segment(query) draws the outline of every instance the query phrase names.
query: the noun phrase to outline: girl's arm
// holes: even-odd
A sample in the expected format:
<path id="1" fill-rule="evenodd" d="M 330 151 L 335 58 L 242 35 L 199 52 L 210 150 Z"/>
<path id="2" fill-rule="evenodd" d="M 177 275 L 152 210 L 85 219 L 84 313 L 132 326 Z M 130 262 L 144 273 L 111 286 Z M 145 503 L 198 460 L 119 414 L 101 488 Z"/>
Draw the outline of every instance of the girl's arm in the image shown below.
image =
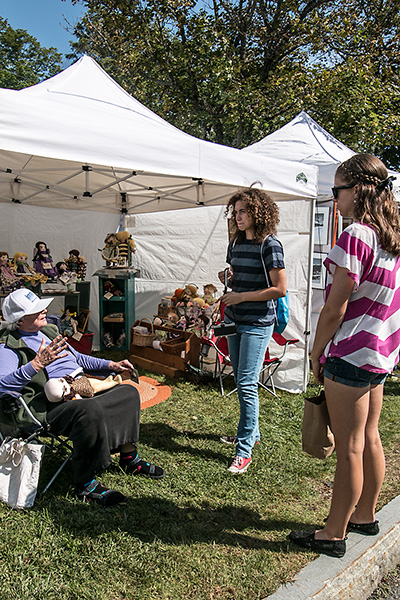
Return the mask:
<path id="1" fill-rule="evenodd" d="M 323 384 L 323 366 L 319 361 L 327 345 L 341 325 L 347 309 L 349 299 L 353 290 L 354 282 L 348 274 L 348 269 L 341 267 L 336 267 L 330 291 L 328 297 L 319 317 L 313 347 L 311 354 L 312 368 L 315 378 L 319 383 Z"/>

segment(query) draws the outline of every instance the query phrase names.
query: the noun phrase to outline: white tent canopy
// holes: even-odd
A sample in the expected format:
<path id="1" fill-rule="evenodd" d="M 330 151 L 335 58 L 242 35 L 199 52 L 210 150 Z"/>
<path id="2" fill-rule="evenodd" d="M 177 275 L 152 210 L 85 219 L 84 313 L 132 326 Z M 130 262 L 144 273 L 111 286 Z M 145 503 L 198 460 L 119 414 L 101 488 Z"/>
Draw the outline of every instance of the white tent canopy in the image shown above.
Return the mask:
<path id="1" fill-rule="evenodd" d="M 317 201 L 330 208 L 330 238 L 327 244 L 320 246 L 315 246 L 315 251 L 325 253 L 329 251 L 332 242 L 333 208 L 332 194 L 331 189 L 333 185 L 335 172 L 339 164 L 356 153 L 336 139 L 309 116 L 306 112 L 302 111 L 292 120 L 281 128 L 256 143 L 244 148 L 243 152 L 256 154 L 257 156 L 281 158 L 289 158 L 308 166 L 313 165 L 318 167 L 318 192 Z M 312 342 L 319 313 L 324 303 L 324 290 L 314 288 L 312 296 L 311 327 L 311 335 L 310 342 Z M 397 178 L 394 182 L 393 189 L 396 198 L 400 201 L 400 174 L 389 169 L 389 173 Z M 339 216 L 339 234 L 341 230 L 341 220 Z M 318 242 L 317 236 L 314 242 Z"/>
<path id="2" fill-rule="evenodd" d="M 309 166 L 313 165 L 318 167 L 318 200 L 332 199 L 332 189 L 336 167 L 356 153 L 325 130 L 303 110 L 293 119 L 281 128 L 257 142 L 243 149 L 244 152 L 250 152 L 259 156 L 296 161 Z M 394 194 L 400 198 L 400 174 L 393 171 L 389 172 L 398 178 L 394 183 Z"/>
<path id="3" fill-rule="evenodd" d="M 21 90 L 0 89 L 0 201 L 61 208 L 114 212 L 143 213 L 195 206 L 199 204 L 214 205 L 223 203 L 234 187 L 255 185 L 268 191 L 275 200 L 315 197 L 316 168 L 270 158 L 248 156 L 237 150 L 195 138 L 173 127 L 129 95 L 90 58 L 85 56 L 64 71 L 37 85 Z"/>
<path id="4" fill-rule="evenodd" d="M 195 283 L 200 286 L 212 282 L 217 284 L 217 271 L 224 266 L 227 232 L 221 206 L 238 188 L 253 185 L 267 191 L 281 206 L 281 227 L 279 231 L 290 267 L 289 280 L 292 317 L 287 333 L 301 340 L 281 376 L 281 387 L 295 392 L 304 389 L 307 377 L 307 347 L 304 337 L 309 311 L 313 205 L 316 197 L 317 170 L 315 166 L 251 154 L 194 138 L 173 127 L 129 95 L 89 57 L 84 57 L 71 67 L 41 84 L 20 91 L 0 89 L 0 222 L 1 246 L 11 254 L 21 250 L 29 256 L 37 239 L 47 241 L 56 262 L 66 257 L 71 248 L 78 248 L 88 261 L 88 278 L 104 264 L 98 251 L 107 232 L 117 230 L 121 212 L 125 217 L 124 227 L 131 232 L 137 244 L 134 266 L 140 270 L 142 276 L 136 280 L 136 316 L 140 318 L 154 315 L 161 296 L 186 283 Z M 93 278 L 90 327 L 98 334 L 97 278 Z M 195 208 L 193 212 L 173 209 Z"/>

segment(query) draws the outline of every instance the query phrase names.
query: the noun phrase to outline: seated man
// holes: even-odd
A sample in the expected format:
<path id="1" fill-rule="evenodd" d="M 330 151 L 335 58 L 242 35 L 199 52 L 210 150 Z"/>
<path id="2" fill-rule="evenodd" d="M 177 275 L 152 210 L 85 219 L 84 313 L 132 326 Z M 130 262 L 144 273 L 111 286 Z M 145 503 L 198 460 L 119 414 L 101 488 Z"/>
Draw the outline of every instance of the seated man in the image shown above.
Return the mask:
<path id="1" fill-rule="evenodd" d="M 75 483 L 75 493 L 79 499 L 110 507 L 126 500 L 121 493 L 107 488 L 94 479 L 97 472 L 111 465 L 111 451 L 120 451 L 119 465 L 128 473 L 160 479 L 165 475 L 163 469 L 140 459 L 137 454 L 137 447 L 139 434 L 140 398 L 137 389 L 130 385 L 119 385 L 105 392 L 82 401 L 49 403 L 43 391 L 47 380 L 69 375 L 81 367 L 86 372 L 102 370 L 121 372 L 127 369 L 133 371 L 133 365 L 126 359 L 118 362 L 110 361 L 82 354 L 70 347 L 54 325 L 48 325 L 46 319 L 47 307 L 54 298 L 40 299 L 30 289 L 22 288 L 10 293 L 3 301 L 2 312 L 6 326 L 0 330 L 0 394 L 22 395 L 34 415 L 42 422 L 46 419 L 55 434 L 67 436 L 72 442 L 74 450 L 72 460 Z"/>

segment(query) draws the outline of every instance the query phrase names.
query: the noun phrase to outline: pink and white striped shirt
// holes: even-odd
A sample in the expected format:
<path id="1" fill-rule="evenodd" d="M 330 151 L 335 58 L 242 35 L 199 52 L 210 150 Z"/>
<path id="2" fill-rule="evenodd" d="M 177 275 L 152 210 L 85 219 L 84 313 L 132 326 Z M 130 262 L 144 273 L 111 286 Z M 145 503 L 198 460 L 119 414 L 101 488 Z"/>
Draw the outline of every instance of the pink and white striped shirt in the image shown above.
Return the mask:
<path id="1" fill-rule="evenodd" d="M 360 368 L 377 373 L 391 372 L 398 362 L 400 342 L 400 257 L 396 257 L 381 248 L 377 234 L 372 227 L 359 223 L 353 223 L 346 228 L 324 262 L 328 272 L 327 298 L 331 289 L 332 279 L 336 266 L 348 269 L 348 274 L 354 281 L 354 285 L 342 324 L 324 351 L 325 357 L 339 357 Z"/>

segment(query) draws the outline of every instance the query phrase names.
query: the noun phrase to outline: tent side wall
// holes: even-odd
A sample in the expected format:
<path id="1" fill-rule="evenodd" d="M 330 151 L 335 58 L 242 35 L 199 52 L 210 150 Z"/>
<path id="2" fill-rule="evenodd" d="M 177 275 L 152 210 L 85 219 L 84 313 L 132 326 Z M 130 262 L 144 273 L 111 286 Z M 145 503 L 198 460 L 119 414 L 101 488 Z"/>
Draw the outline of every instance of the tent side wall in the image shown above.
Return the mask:
<path id="1" fill-rule="evenodd" d="M 136 308 L 138 317 L 150 317 L 155 314 L 159 300 L 163 295 L 171 295 L 176 288 L 186 284 L 193 283 L 199 286 L 201 295 L 203 284 L 214 283 L 222 294 L 222 287 L 216 274 L 226 266 L 227 224 L 223 216 L 224 207 L 219 207 L 199 208 L 138 215 L 127 218 L 127 228 L 137 244 L 137 252 L 134 258 L 134 266 L 140 270 L 140 277 L 136 281 Z M 303 391 L 308 381 L 308 346 L 304 332 L 309 330 L 309 317 L 307 310 L 310 305 L 309 272 L 313 230 L 310 226 L 313 201 L 308 199 L 278 202 L 280 217 L 278 236 L 284 246 L 290 303 L 290 321 L 285 331 L 284 336 L 300 339 L 300 343 L 291 347 L 285 359 L 285 367 L 279 370 L 276 379 L 277 387 L 296 393 Z"/>
<path id="2" fill-rule="evenodd" d="M 202 294 L 202 286 L 213 282 L 221 293 L 223 288 L 217 278 L 217 272 L 225 266 L 227 240 L 227 223 L 223 216 L 225 206 L 215 206 L 137 215 L 126 217 L 126 227 L 131 233 L 137 245 L 137 251 L 134 257 L 134 266 L 141 272 L 136 281 L 136 318 L 151 317 L 156 313 L 160 298 L 184 284 L 195 283 Z M 22 251 L 26 253 L 31 265 L 34 245 L 39 240 L 46 241 L 55 263 L 67 257 L 70 249 L 77 248 L 87 261 L 87 280 L 91 281 L 91 295 L 89 329 L 95 332 L 94 348 L 99 348 L 98 295 L 98 278 L 92 274 L 105 265 L 98 250 L 103 247 L 106 234 L 117 230 L 120 216 L 102 213 L 24 206 L 11 204 L 0 204 L 0 228 L 1 250 L 6 250 L 11 256 L 16 252 Z M 298 346 L 290 348 L 285 368 L 280 371 L 277 383 L 280 388 L 295 392 L 303 391 L 308 364 L 304 332 L 307 328 L 307 296 L 310 232 L 309 224 L 312 200 L 296 200 L 279 202 L 281 220 L 278 235 L 284 246 L 290 296 L 291 320 L 284 335 L 300 338 L 301 342 Z M 63 298 L 59 297 L 49 307 L 49 313 L 61 314 L 63 306 Z"/>
<path id="3" fill-rule="evenodd" d="M 28 264 L 32 266 L 33 249 L 37 241 L 44 241 L 50 250 L 54 263 L 65 260 L 71 249 L 77 249 L 87 259 L 87 271 L 86 280 L 91 280 L 91 290 L 90 311 L 88 329 L 95 332 L 94 345 L 99 348 L 98 305 L 98 277 L 91 277 L 95 271 L 105 265 L 98 250 L 104 246 L 104 239 L 109 232 L 116 231 L 119 223 L 119 215 L 111 215 L 107 213 L 102 213 L 79 211 L 70 211 L 52 208 L 44 208 L 0 203 L 0 250 L 9 252 L 10 259 L 17 252 L 24 252 L 28 257 Z M 56 297 L 49 307 L 49 314 L 61 314 L 64 304 L 64 297 Z"/>

